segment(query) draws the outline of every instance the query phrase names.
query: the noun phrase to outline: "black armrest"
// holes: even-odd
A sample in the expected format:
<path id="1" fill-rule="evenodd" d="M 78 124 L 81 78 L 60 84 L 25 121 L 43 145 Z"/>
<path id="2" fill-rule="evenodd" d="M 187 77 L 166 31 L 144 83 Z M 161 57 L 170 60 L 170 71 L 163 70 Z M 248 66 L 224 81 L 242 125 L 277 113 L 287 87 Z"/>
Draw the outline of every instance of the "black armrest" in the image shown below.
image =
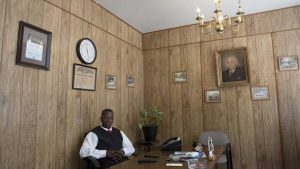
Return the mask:
<path id="1" fill-rule="evenodd" d="M 232 160 L 231 148 L 231 144 L 229 143 L 226 144 L 226 150 L 225 148 L 226 153 L 227 163 L 227 169 L 233 169 Z"/>
<path id="2" fill-rule="evenodd" d="M 102 168 L 101 167 L 99 163 L 95 157 L 90 156 L 83 158 L 93 165 L 94 168 L 98 169 Z"/>
<path id="3" fill-rule="evenodd" d="M 132 154 L 133 157 L 137 157 L 138 155 L 139 154 L 135 152 Z"/>

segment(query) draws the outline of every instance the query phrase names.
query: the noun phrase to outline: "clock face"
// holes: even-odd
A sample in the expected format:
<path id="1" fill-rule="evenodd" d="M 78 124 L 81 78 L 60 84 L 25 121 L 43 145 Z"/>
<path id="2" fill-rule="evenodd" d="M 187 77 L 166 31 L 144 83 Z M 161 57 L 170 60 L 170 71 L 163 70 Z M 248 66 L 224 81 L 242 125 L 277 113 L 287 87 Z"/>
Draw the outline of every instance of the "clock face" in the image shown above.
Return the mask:
<path id="1" fill-rule="evenodd" d="M 79 41 L 76 48 L 77 54 L 79 58 L 83 63 L 90 64 L 94 62 L 96 58 L 96 52 L 97 54 L 96 48 L 94 44 L 91 39 L 85 38 Z"/>

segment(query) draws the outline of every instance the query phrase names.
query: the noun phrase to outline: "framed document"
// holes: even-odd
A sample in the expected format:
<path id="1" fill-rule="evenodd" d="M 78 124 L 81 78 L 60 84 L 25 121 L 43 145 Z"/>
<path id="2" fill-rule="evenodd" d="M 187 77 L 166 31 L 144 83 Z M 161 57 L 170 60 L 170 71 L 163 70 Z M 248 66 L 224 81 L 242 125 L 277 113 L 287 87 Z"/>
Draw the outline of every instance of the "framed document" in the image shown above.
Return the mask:
<path id="1" fill-rule="evenodd" d="M 269 87 L 267 86 L 252 86 L 251 89 L 251 94 L 252 100 L 256 101 L 257 100 L 269 100 L 270 98 L 269 91 Z"/>
<path id="2" fill-rule="evenodd" d="M 173 83 L 186 83 L 187 81 L 187 71 L 175 71 L 177 72 L 173 72 Z"/>
<path id="3" fill-rule="evenodd" d="M 38 27 L 22 21 L 20 21 L 19 28 L 18 44 L 17 51 L 17 57 L 16 64 L 28 66 L 42 69 L 49 70 L 50 66 L 50 59 L 51 43 L 52 33 L 46 30 L 42 29 Z"/>
<path id="4" fill-rule="evenodd" d="M 297 56 L 294 56 L 290 57 L 280 57 L 278 58 L 279 70 L 282 71 L 297 70 L 299 69 L 298 62 L 298 58 Z"/>
<path id="5" fill-rule="evenodd" d="M 86 66 L 84 65 L 74 64 L 73 67 L 73 78 L 72 87 L 73 89 L 86 90 L 95 91 L 96 89 L 96 81 L 97 69 L 93 67 Z"/>
<path id="6" fill-rule="evenodd" d="M 107 74 L 106 77 L 105 82 L 106 84 L 105 85 L 106 89 L 110 89 L 115 90 L 117 89 L 117 77 L 116 76 Z"/>
<path id="7" fill-rule="evenodd" d="M 222 102 L 221 101 L 221 95 L 220 90 L 206 90 L 205 95 L 205 102 L 210 103 Z"/>
<path id="8" fill-rule="evenodd" d="M 132 75 L 127 74 L 127 86 L 130 87 L 134 87 L 134 82 L 135 84 L 134 80 L 134 76 Z"/>

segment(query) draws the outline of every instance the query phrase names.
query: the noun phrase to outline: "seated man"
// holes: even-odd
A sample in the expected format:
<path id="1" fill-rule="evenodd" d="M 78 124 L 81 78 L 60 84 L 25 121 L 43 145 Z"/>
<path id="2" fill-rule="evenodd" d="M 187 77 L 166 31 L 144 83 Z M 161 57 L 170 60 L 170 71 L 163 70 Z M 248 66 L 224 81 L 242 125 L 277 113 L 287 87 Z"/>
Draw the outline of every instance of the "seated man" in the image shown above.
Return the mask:
<path id="1" fill-rule="evenodd" d="M 101 117 L 101 121 L 102 125 L 95 128 L 90 131 L 85 138 L 80 151 L 80 157 L 83 158 L 88 156 L 92 156 L 96 158 L 99 162 L 102 168 L 107 168 L 118 163 L 123 161 L 128 158 L 125 156 L 130 156 L 135 150 L 132 144 L 126 135 L 121 131 L 113 127 L 112 128 L 112 124 L 114 119 L 113 111 L 110 109 L 106 109 L 102 111 Z"/>

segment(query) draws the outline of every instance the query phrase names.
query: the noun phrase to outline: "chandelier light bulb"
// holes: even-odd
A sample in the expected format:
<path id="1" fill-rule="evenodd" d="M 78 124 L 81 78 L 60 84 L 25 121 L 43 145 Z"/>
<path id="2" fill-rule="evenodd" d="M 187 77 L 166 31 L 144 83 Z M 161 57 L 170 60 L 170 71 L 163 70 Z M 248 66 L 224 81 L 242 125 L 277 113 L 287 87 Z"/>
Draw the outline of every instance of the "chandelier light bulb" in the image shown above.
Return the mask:
<path id="1" fill-rule="evenodd" d="M 238 31 L 239 29 L 239 24 L 243 22 L 243 18 L 244 12 L 241 6 L 241 0 L 238 0 L 238 9 L 236 15 L 237 15 L 235 20 L 234 18 L 234 22 L 231 22 L 231 18 L 227 15 L 223 15 L 222 13 L 221 6 L 222 0 L 214 0 L 216 8 L 214 11 L 215 15 L 215 17 L 212 17 L 208 24 L 204 24 L 204 16 L 201 12 L 199 7 L 197 7 L 197 15 L 196 19 L 198 22 L 201 29 L 201 31 L 203 34 L 207 34 L 211 32 L 212 28 L 211 30 L 212 26 L 215 30 L 217 32 L 221 34 L 222 34 L 225 28 L 228 28 L 232 30 L 233 31 Z"/>

